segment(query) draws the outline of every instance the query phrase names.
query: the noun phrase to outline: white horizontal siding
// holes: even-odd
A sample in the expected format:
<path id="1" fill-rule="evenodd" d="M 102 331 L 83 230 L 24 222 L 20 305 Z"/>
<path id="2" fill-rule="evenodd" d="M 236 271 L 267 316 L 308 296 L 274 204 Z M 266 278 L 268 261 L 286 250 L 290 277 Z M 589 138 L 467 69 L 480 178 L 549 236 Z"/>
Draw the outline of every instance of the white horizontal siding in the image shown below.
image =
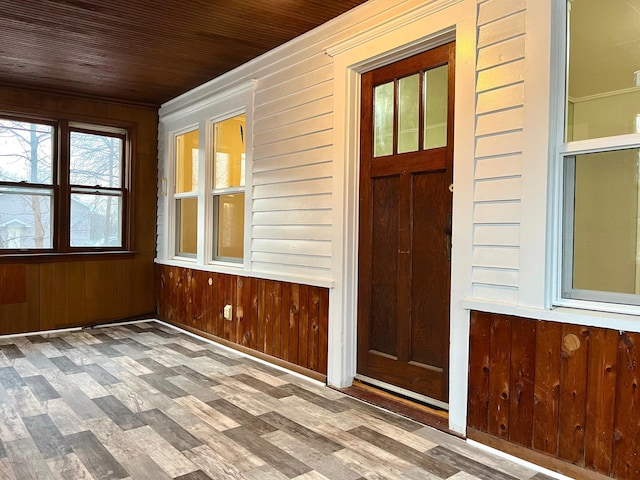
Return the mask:
<path id="1" fill-rule="evenodd" d="M 288 231 L 298 225 L 319 225 L 326 226 L 331 224 L 332 216 L 332 212 L 330 208 L 324 209 L 315 209 L 279 211 L 254 211 L 253 216 L 253 226 L 286 226 L 286 229 L 270 229 L 274 232 Z"/>
<path id="2" fill-rule="evenodd" d="M 477 67 L 478 71 L 494 66 L 510 62 L 524 57 L 525 45 L 525 39 L 524 34 L 494 45 L 479 49 L 478 52 Z"/>
<path id="3" fill-rule="evenodd" d="M 476 91 L 481 92 L 505 86 L 523 81 L 524 77 L 524 59 L 520 59 L 513 62 L 501 65 L 478 72 L 477 81 L 477 86 Z"/>
<path id="4" fill-rule="evenodd" d="M 514 108 L 495 112 L 482 115 L 478 115 L 476 126 L 476 136 L 481 136 L 510 131 L 522 129 L 524 117 L 524 109 L 521 105 Z"/>
<path id="5" fill-rule="evenodd" d="M 492 224 L 508 223 L 509 224 L 519 224 L 521 219 L 520 214 L 520 202 L 516 201 L 495 203 L 495 202 L 482 204 L 477 202 L 474 206 L 474 215 L 473 220 L 476 225 L 485 223 Z"/>
<path id="6" fill-rule="evenodd" d="M 518 303 L 519 295 L 518 287 L 514 287 L 502 285 L 490 285 L 474 283 L 472 286 L 472 297 L 481 300 L 494 303 L 513 305 Z"/>
<path id="7" fill-rule="evenodd" d="M 522 155 L 518 153 L 502 156 L 478 159 L 476 166 L 475 179 L 487 179 L 498 178 L 506 176 L 517 176 L 521 175 L 522 169 Z"/>
<path id="8" fill-rule="evenodd" d="M 477 180 L 474 195 L 474 202 L 491 202 L 509 200 L 519 200 L 521 197 L 521 180 L 520 176 L 515 178 L 505 178 L 485 180 Z"/>
<path id="9" fill-rule="evenodd" d="M 518 247 L 488 246 L 477 246 L 474 248 L 473 261 L 474 266 L 485 267 L 491 267 L 509 269 L 518 269 L 520 257 Z"/>
<path id="10" fill-rule="evenodd" d="M 276 157 L 293 153 L 303 152 L 323 147 L 331 146 L 333 143 L 333 134 L 332 130 L 324 130 L 326 131 L 315 132 L 276 143 L 254 146 L 254 155 L 256 159 Z"/>
<path id="11" fill-rule="evenodd" d="M 261 199 L 254 199 L 253 204 L 252 212 L 278 212 L 279 215 L 285 215 L 285 213 L 301 210 L 320 210 L 331 209 L 332 203 L 331 194 L 322 194 L 320 195 L 311 195 L 296 197 L 265 198 Z"/>
<path id="12" fill-rule="evenodd" d="M 276 229 L 271 225 L 257 225 L 253 227 L 253 238 L 286 240 L 289 239 L 294 240 L 317 241 L 327 241 L 331 240 L 331 225 L 312 225 L 288 225 L 286 229 Z"/>
<path id="13" fill-rule="evenodd" d="M 279 142 L 290 139 L 303 136 L 308 135 L 310 131 L 314 132 L 321 131 L 325 131 L 331 129 L 333 124 L 333 119 L 331 111 L 325 113 L 321 113 L 314 117 L 300 120 L 270 129 L 254 135 L 254 142 L 259 145 L 264 145 Z"/>
<path id="14" fill-rule="evenodd" d="M 507 269 L 483 267 L 474 267 L 472 275 L 472 281 L 477 284 L 494 285 L 499 286 L 518 287 L 519 277 L 518 271 Z"/>
<path id="15" fill-rule="evenodd" d="M 274 198 L 279 197 L 305 196 L 324 194 L 331 191 L 331 178 L 318 179 L 290 182 L 284 182 L 275 184 L 261 185 L 255 186 L 253 190 L 254 200 Z"/>
<path id="16" fill-rule="evenodd" d="M 332 97 L 323 97 L 304 104 L 296 106 L 284 111 L 279 111 L 270 115 L 257 118 L 254 122 L 254 130 L 260 132 L 265 132 L 270 129 L 274 129 L 282 126 L 295 124 L 298 122 L 332 112 L 333 101 Z"/>
<path id="17" fill-rule="evenodd" d="M 517 12 L 523 11 L 526 6 L 526 0 L 490 0 L 479 4 L 477 24 L 481 26 L 509 16 Z"/>
<path id="18" fill-rule="evenodd" d="M 523 34 L 525 27 L 525 12 L 519 12 L 490 23 L 479 26 L 478 31 L 478 47 L 480 48 L 501 42 L 505 40 Z"/>
<path id="19" fill-rule="evenodd" d="M 158 152 L 157 173 L 157 198 L 156 221 L 156 257 L 160 259 L 165 259 L 167 250 L 166 227 L 168 220 L 168 214 L 166 206 L 166 198 L 163 194 L 163 178 L 166 178 L 165 164 L 162 160 L 165 154 L 163 138 L 164 138 L 164 131 L 162 123 L 159 121 L 158 132 Z"/>
<path id="20" fill-rule="evenodd" d="M 511 246 L 516 247 L 520 245 L 520 229 L 519 225 L 500 224 L 492 225 L 485 224 L 475 226 L 474 245 L 485 246 Z"/>
<path id="21" fill-rule="evenodd" d="M 475 183 L 473 195 L 474 214 L 471 297 L 479 299 L 511 304 L 517 304 L 520 260 L 520 212 L 522 192 L 522 164 L 525 79 L 525 0 L 489 0 L 478 3 L 477 33 L 476 120 L 475 166 L 474 175 Z"/>
<path id="22" fill-rule="evenodd" d="M 253 226 L 251 233 L 252 269 L 263 271 L 277 271 L 330 278 L 331 258 L 332 220 L 331 216 L 333 121 L 333 68 L 331 60 L 323 51 L 314 47 L 306 49 L 307 55 L 294 54 L 289 59 L 292 63 L 260 79 L 255 96 L 254 109 L 253 213 Z"/>
<path id="23" fill-rule="evenodd" d="M 522 105 L 524 104 L 524 85 L 521 83 L 512 85 L 478 94 L 476 108 L 476 113 L 479 114 L 487 113 Z"/>
<path id="24" fill-rule="evenodd" d="M 332 146 L 324 146 L 301 152 L 296 152 L 289 154 L 256 160 L 253 163 L 253 169 L 254 175 L 264 172 L 299 167 L 321 163 L 326 163 L 330 162 L 333 154 Z"/>

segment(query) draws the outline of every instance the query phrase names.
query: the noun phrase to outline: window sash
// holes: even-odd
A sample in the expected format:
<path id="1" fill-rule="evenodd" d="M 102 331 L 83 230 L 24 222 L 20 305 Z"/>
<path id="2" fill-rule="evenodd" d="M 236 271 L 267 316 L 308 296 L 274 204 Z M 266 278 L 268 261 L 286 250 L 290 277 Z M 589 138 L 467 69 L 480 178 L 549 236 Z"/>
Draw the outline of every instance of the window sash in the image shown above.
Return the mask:
<path id="1" fill-rule="evenodd" d="M 0 256 L 18 253 L 45 253 L 60 254 L 97 251 L 123 251 L 130 247 L 130 227 L 129 197 L 131 177 L 130 172 L 131 154 L 128 130 L 114 126 L 71 122 L 65 119 L 51 120 L 0 114 L 0 118 L 50 127 L 52 128 L 51 183 L 31 183 L 23 181 L 17 182 L 0 181 L 0 193 L 13 194 L 19 192 L 23 194 L 40 194 L 50 197 L 50 207 L 49 234 L 51 239 L 47 248 L 33 248 L 25 249 L 3 248 L 0 244 Z M 119 152 L 119 165 L 116 172 L 118 179 L 116 185 L 103 187 L 84 185 L 70 184 L 71 152 L 71 134 L 77 132 L 120 139 Z M 72 245 L 72 220 L 71 207 L 73 195 L 82 194 L 93 195 L 97 197 L 112 197 L 118 199 L 117 217 L 117 245 Z"/>

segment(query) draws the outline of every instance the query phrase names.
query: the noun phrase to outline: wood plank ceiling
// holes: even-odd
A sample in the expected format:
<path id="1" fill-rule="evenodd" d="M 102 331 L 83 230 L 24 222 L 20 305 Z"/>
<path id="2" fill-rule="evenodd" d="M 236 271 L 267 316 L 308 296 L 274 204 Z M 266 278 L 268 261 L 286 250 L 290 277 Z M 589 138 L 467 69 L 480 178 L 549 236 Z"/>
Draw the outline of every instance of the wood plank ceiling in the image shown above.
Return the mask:
<path id="1" fill-rule="evenodd" d="M 42 89 L 69 92 L 95 97 L 158 105 L 230 70 L 302 34 L 360 4 L 366 0 L 23 0 L 0 0 L 0 84 L 26 86 Z"/>

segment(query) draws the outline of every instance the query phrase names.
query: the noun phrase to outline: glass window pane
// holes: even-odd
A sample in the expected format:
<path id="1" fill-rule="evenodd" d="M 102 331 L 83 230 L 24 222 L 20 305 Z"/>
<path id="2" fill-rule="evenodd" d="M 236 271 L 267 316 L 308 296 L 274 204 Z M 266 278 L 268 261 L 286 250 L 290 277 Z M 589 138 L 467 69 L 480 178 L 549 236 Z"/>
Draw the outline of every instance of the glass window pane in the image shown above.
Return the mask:
<path id="1" fill-rule="evenodd" d="M 242 187 L 245 183 L 245 151 L 246 129 L 246 115 L 242 114 L 214 124 L 214 169 L 213 189 L 221 189 L 233 187 Z"/>
<path id="2" fill-rule="evenodd" d="M 0 119 L 0 150 L 2 157 L 0 164 L 0 181 L 13 182 L 22 182 L 46 184 L 52 184 L 53 180 L 52 172 L 53 126 L 4 119 Z"/>
<path id="3" fill-rule="evenodd" d="M 175 193 L 193 192 L 197 192 L 198 188 L 199 152 L 199 131 L 195 130 L 190 132 L 176 136 L 176 160 L 175 183 Z"/>
<path id="4" fill-rule="evenodd" d="M 374 87 L 374 157 L 389 155 L 393 154 L 393 123 L 395 106 L 394 105 L 394 83 L 390 82 L 385 84 Z"/>
<path id="5" fill-rule="evenodd" d="M 9 189 L 5 188 L 0 191 L 0 249 L 48 249 L 53 247 L 52 240 L 52 208 L 53 192 L 48 190 Z"/>
<path id="6" fill-rule="evenodd" d="M 197 222 L 198 198 L 183 198 L 176 200 L 176 245 L 177 255 L 190 256 L 195 256 L 197 252 Z"/>
<path id="7" fill-rule="evenodd" d="M 122 247 L 122 198 L 118 195 L 81 194 L 71 194 L 70 243 L 72 247 Z"/>
<path id="8" fill-rule="evenodd" d="M 425 97 L 424 120 L 424 149 L 429 149 L 443 147 L 447 145 L 447 121 L 448 99 L 448 65 L 444 65 L 424 72 L 424 93 Z"/>
<path id="9" fill-rule="evenodd" d="M 419 89 L 420 75 L 416 74 L 411 76 L 403 78 L 398 81 L 398 153 L 418 151 L 419 135 L 419 114 L 420 100 Z"/>
<path id="10" fill-rule="evenodd" d="M 218 223 L 217 228 L 216 257 L 242 259 L 244 248 L 244 193 L 239 194 L 221 195 L 216 197 L 216 204 Z"/>
<path id="11" fill-rule="evenodd" d="M 633 133 L 638 133 L 637 123 L 640 113 L 640 55 L 640 0 L 613 1 L 593 0 L 572 1 L 568 7 L 569 34 L 568 93 L 566 119 L 566 141 L 573 141 Z"/>
<path id="12" fill-rule="evenodd" d="M 640 251 L 638 231 L 640 227 L 638 201 L 639 148 L 619 151 L 578 155 L 575 158 L 575 177 L 566 181 L 574 181 L 573 256 L 572 268 L 573 288 L 598 291 L 628 293 L 640 293 L 640 266 L 638 262 Z"/>
<path id="13" fill-rule="evenodd" d="M 99 134 L 71 131 L 70 136 L 70 184 L 75 185 L 109 187 L 120 188 L 122 184 L 122 172 L 123 142 L 122 138 Z"/>

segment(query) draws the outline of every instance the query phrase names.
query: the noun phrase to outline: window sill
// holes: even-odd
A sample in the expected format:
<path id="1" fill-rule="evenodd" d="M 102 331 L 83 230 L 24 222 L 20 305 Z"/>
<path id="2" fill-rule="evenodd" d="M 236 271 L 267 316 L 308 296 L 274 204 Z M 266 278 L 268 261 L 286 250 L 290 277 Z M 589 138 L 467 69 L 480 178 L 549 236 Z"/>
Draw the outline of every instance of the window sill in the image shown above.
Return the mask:
<path id="1" fill-rule="evenodd" d="M 570 305 L 555 306 L 550 309 L 542 309 L 497 303 L 489 300 L 473 299 L 468 298 L 463 301 L 463 307 L 469 310 L 475 310 L 492 313 L 517 316 L 526 318 L 592 327 L 606 328 L 616 330 L 634 332 L 640 332 L 640 311 L 617 312 L 587 309 L 584 305 Z"/>
<path id="2" fill-rule="evenodd" d="M 135 251 L 94 251 L 72 252 L 66 252 L 62 253 L 58 252 L 28 253 L 20 253 L 0 254 L 0 264 L 17 263 L 49 263 L 60 262 L 83 261 L 106 260 L 119 260 L 132 258 L 138 253 Z"/>

